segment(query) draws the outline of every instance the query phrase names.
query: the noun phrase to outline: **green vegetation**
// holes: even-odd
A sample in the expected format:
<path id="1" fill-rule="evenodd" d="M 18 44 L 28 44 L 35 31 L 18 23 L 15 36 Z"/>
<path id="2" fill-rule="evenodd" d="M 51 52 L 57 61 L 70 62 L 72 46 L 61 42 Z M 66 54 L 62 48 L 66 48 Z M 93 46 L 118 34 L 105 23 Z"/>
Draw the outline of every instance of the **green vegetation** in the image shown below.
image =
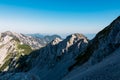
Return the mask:
<path id="1" fill-rule="evenodd" d="M 20 53 L 24 53 L 22 54 L 27 55 L 32 52 L 32 50 L 30 46 L 25 44 L 19 44 L 17 47 Z"/>
<path id="2" fill-rule="evenodd" d="M 11 61 L 9 60 L 8 60 L 0 67 L 0 71 L 3 71 L 6 67 L 7 69 L 7 65 L 8 67 Z"/>
<path id="3" fill-rule="evenodd" d="M 16 45 L 16 47 L 15 50 L 17 51 L 15 53 L 8 53 L 8 55 L 6 56 L 6 58 L 4 59 L 4 64 L 0 67 L 0 71 L 4 71 L 4 69 L 5 69 L 10 66 L 13 59 L 12 59 L 14 57 L 15 58 L 16 57 L 16 61 L 14 63 L 18 62 L 20 58 L 21 59 L 21 57 L 25 56 L 25 55 L 29 55 L 32 51 L 31 47 L 29 45 L 26 45 L 26 44 L 21 44 L 18 42 L 15 45 Z M 18 65 L 17 63 L 16 65 Z M 13 67 L 11 66 L 11 68 Z M 13 55 L 14 54 L 14 56 Z M 22 58 L 23 59 L 23 58 Z M 23 63 L 22 63 L 23 64 Z"/>
<path id="4" fill-rule="evenodd" d="M 16 60 L 17 67 L 16 65 L 16 71 L 19 71 L 17 72 L 24 70 L 25 72 L 29 70 L 30 68 L 30 63 L 28 62 L 26 62 L 27 57 L 32 51 L 31 47 L 29 45 L 23 44 L 18 44 L 17 46 L 18 52 L 19 53 L 15 56 L 19 58 Z M 24 55 L 23 56 L 23 54 L 24 54 Z"/>
<path id="5" fill-rule="evenodd" d="M 7 53 L 9 54 L 5 57 L 4 61 L 8 60 L 11 56 L 11 53 Z"/>

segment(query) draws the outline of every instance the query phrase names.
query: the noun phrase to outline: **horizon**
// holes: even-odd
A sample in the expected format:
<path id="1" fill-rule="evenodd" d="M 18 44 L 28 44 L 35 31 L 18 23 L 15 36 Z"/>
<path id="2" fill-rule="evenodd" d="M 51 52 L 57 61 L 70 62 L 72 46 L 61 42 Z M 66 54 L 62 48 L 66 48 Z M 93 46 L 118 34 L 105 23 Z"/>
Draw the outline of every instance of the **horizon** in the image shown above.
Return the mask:
<path id="1" fill-rule="evenodd" d="M 13 1 L 5 0 L 1 0 L 0 3 L 0 32 L 9 31 L 7 30 L 14 32 L 27 34 L 29 33 L 33 33 L 52 34 L 56 34 L 60 35 L 65 34 L 79 33 L 86 34 L 95 34 L 97 33 L 107 26 L 116 18 L 120 15 L 120 11 L 119 0 L 112 0 L 108 2 L 109 1 L 104 1 L 104 3 L 101 1 L 96 1 L 96 0 L 92 2 L 87 0 L 83 1 L 70 0 L 70 1 L 65 0 L 60 1 L 50 0 L 52 1 L 46 0 L 39 0 L 41 1 L 35 0 L 17 0 Z"/>
<path id="2" fill-rule="evenodd" d="M 39 34 L 39 35 L 44 37 L 47 36 L 57 35 L 61 37 L 63 39 L 67 38 L 69 35 L 75 34 L 77 33 L 73 33 L 61 34 L 53 34 L 41 33 L 26 33 L 28 34 L 24 33 L 14 32 L 9 30 L 7 31 L 0 32 L 0 33 L 9 32 L 21 34 L 28 35 L 26 36 L 30 35 L 34 35 Z M 97 35 L 95 34 L 86 34 L 78 33 L 84 35 L 86 37 L 91 40 L 92 39 Z"/>

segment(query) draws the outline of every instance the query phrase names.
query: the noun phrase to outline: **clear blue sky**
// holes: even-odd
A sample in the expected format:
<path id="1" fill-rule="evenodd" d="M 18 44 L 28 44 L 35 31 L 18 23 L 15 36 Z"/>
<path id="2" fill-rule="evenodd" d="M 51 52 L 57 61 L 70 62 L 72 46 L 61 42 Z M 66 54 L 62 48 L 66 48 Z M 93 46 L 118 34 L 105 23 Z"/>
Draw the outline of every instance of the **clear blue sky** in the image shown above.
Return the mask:
<path id="1" fill-rule="evenodd" d="M 105 27 L 112 21 L 117 17 L 120 15 L 120 0 L 0 0 L 0 32 L 6 31 L 8 30 L 16 32 L 25 33 L 37 33 L 58 34 L 77 33 L 89 34 L 96 33 Z"/>

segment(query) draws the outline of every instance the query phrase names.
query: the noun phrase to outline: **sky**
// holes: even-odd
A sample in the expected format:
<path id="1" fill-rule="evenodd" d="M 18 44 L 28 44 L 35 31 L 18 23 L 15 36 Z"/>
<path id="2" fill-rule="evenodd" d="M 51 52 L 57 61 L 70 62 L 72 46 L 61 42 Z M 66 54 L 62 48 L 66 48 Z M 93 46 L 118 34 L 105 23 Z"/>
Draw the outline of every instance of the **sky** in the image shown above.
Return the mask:
<path id="1" fill-rule="evenodd" d="M 67 34 L 76 33 L 91 34 L 95 34 L 111 23 L 113 20 L 119 16 L 120 16 L 120 0 L 0 0 L 0 32 L 9 31 L 7 30 L 22 33 L 35 33 L 54 34 Z"/>

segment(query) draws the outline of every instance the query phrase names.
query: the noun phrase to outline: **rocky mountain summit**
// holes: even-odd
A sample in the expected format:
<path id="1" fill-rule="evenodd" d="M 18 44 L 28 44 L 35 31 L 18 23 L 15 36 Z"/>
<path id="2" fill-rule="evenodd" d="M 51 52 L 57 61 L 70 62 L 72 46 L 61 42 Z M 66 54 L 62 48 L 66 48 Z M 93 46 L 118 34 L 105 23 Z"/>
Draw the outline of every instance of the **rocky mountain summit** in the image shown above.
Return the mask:
<path id="1" fill-rule="evenodd" d="M 30 54 L 23 56 L 22 56 L 18 59 L 16 63 L 19 64 L 15 67 L 13 67 L 14 64 L 9 65 L 10 69 L 4 68 L 5 69 L 3 70 L 7 72 L 2 72 L 0 74 L 0 80 L 120 80 L 120 70 L 119 72 L 120 66 L 120 62 L 119 64 L 120 56 L 120 16 L 116 19 L 109 25 L 97 34 L 92 40 L 88 41 L 88 39 L 83 35 L 78 33 L 69 35 L 66 39 L 63 40 L 59 38 L 56 38 L 53 40 L 48 44 L 46 46 L 39 49 L 31 52 Z M 11 40 L 11 38 L 7 38 L 7 40 Z M 4 49 L 0 49 L 3 50 L 4 53 Z M 4 63 L 2 60 L 1 63 L 3 62 Z M 4 43 L 7 41 L 3 42 Z M 5 55 L 0 55 L 3 56 Z"/>
<path id="2" fill-rule="evenodd" d="M 0 33 L 0 71 L 8 71 L 8 69 L 10 70 L 9 68 L 13 67 L 13 68 L 17 67 L 17 65 L 15 65 L 15 62 L 22 56 L 27 55 L 31 52 L 33 51 L 31 50 L 35 50 L 45 46 L 46 44 L 43 43 L 39 40 L 35 38 L 28 36 L 22 35 L 24 34 L 19 34 L 14 32 L 6 31 L 7 32 Z M 14 63 L 14 67 L 13 66 Z"/>
<path id="3" fill-rule="evenodd" d="M 6 43 L 10 40 L 14 40 L 18 41 L 22 44 L 24 44 L 31 45 L 29 46 L 33 49 L 38 49 L 46 45 L 43 43 L 41 43 L 41 41 L 37 39 L 30 36 L 25 36 L 24 34 L 14 33 L 16 32 L 5 31 L 7 32 L 0 33 L 1 44 L 2 43 L 5 44 Z M 5 42 L 5 43 L 4 43 L 4 42 Z"/>
<path id="4" fill-rule="evenodd" d="M 29 57 L 28 55 L 29 58 L 26 59 L 26 61 L 31 62 L 33 63 L 29 65 L 33 66 L 28 71 L 28 73 L 33 73 L 38 76 L 39 76 L 40 79 L 45 80 L 49 80 L 47 79 L 53 80 L 59 80 L 65 75 L 68 73 L 68 67 L 73 64 L 74 60 L 79 53 L 83 50 L 84 50 L 88 43 L 88 41 L 86 37 L 81 34 L 73 34 L 69 36 L 66 39 L 62 40 L 58 38 L 57 38 L 50 43 L 45 47 L 32 53 Z M 33 60 L 33 55 L 34 57 L 36 53 L 37 55 Z M 54 73 L 56 74 L 53 74 Z M 53 78 L 54 76 L 54 79 Z"/>
<path id="5" fill-rule="evenodd" d="M 84 50 L 88 43 L 88 41 L 86 37 L 84 35 L 80 34 L 73 34 L 69 36 L 66 39 L 62 40 L 58 38 L 57 38 L 51 42 L 46 46 L 36 51 L 33 51 L 31 54 L 20 59 L 19 60 L 18 62 L 24 59 L 24 62 L 18 64 L 20 65 L 14 70 L 15 72 L 15 74 L 11 76 L 14 77 L 9 79 L 15 80 L 14 79 L 18 73 L 16 73 L 16 71 L 21 72 L 23 72 L 18 75 L 21 76 L 24 72 L 28 72 L 26 74 L 26 76 L 31 75 L 35 75 L 35 76 L 38 80 L 40 79 L 45 80 L 49 79 L 53 80 L 59 80 L 69 72 L 68 69 L 68 67 L 74 63 L 74 60 L 81 51 Z M 13 73 L 8 73 L 8 75 L 10 75 Z M 6 78 L 2 77 L 2 79 L 4 79 Z M 54 72 L 55 74 L 52 73 Z M 3 76 L 7 76 L 5 75 L 4 75 Z M 26 64 L 26 68 L 25 66 Z M 27 79 L 29 80 L 29 78 Z M 58 76 L 59 75 L 61 76 Z M 53 78 L 54 76 L 54 79 Z"/>
<path id="6" fill-rule="evenodd" d="M 90 41 L 86 49 L 76 58 L 76 62 L 70 67 L 71 69 L 71 73 L 66 76 L 63 80 L 119 80 L 120 78 L 119 73 L 120 75 L 119 67 L 120 69 L 120 62 L 119 64 L 120 56 L 120 25 L 120 16 L 116 19 L 109 25 L 97 34 L 95 38 L 94 39 Z"/>

